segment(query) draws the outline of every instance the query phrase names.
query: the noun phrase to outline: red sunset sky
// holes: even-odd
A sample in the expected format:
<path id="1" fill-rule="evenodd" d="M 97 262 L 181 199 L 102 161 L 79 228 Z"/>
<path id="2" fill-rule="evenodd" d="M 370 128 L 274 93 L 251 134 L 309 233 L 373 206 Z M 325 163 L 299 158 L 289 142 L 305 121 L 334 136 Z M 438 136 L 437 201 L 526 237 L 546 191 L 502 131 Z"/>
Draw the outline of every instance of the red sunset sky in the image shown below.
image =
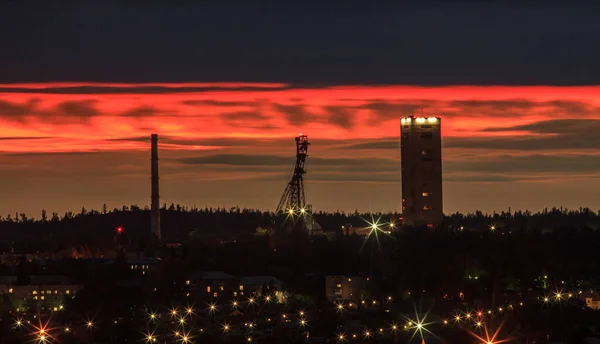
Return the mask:
<path id="1" fill-rule="evenodd" d="M 42 207 L 49 212 L 79 211 L 82 207 L 99 209 L 105 202 L 110 208 L 128 204 L 149 205 L 149 133 L 160 134 L 161 194 L 163 202 L 199 206 L 234 206 L 273 209 L 285 187 L 294 163 L 294 136 L 301 132 L 307 134 L 312 144 L 309 150 L 306 181 L 308 199 L 316 210 L 389 211 L 398 209 L 400 194 L 398 137 L 400 117 L 424 109 L 425 114 L 443 117 L 444 192 L 445 212 L 500 211 L 508 209 L 538 209 L 555 206 L 599 208 L 600 140 L 600 87 L 497 87 L 461 86 L 441 87 L 377 86 L 303 87 L 284 84 L 204 83 L 154 84 L 41 83 L 0 85 L 0 137 L 2 196 L 0 205 L 3 215 L 21 211 L 38 218 Z"/>

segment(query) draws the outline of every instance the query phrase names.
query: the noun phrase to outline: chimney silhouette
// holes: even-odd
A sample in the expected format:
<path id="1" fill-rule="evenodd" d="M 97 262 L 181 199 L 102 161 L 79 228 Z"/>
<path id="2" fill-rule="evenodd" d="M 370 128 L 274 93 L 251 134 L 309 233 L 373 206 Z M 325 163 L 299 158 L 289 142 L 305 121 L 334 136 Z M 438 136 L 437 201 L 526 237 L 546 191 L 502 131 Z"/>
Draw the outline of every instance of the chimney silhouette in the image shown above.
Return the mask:
<path id="1" fill-rule="evenodd" d="M 151 229 L 152 233 L 161 241 L 160 211 L 159 182 L 158 155 L 158 134 L 151 134 Z"/>

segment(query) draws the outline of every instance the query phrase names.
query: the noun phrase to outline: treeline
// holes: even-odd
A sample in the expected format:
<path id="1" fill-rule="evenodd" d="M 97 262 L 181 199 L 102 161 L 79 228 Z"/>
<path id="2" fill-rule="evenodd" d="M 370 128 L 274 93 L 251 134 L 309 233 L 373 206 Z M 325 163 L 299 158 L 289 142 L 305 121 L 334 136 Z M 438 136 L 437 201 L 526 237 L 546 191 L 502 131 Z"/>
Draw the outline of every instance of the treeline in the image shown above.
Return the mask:
<path id="1" fill-rule="evenodd" d="M 105 204 L 101 210 L 88 210 L 83 207 L 79 213 L 66 212 L 62 217 L 56 213 L 48 214 L 43 209 L 39 218 L 30 217 L 23 213 L 0 217 L 0 249 L 4 252 L 59 251 L 72 248 L 84 247 L 94 249 L 101 249 L 114 246 L 114 236 L 116 227 L 122 227 L 135 244 L 143 244 L 150 234 L 150 208 L 133 205 L 108 210 Z M 163 239 L 167 241 L 186 241 L 195 237 L 198 238 L 224 240 L 235 239 L 240 240 L 245 234 L 249 235 L 271 227 L 276 216 L 273 212 L 238 207 L 226 208 L 192 208 L 176 204 L 163 204 L 161 211 L 161 223 Z M 447 215 L 440 231 L 492 231 L 511 233 L 528 233 L 596 231 L 600 226 L 600 213 L 587 208 L 573 210 L 554 208 L 534 213 L 527 211 L 506 212 L 487 214 L 480 212 L 465 214 L 458 213 Z M 356 211 L 352 213 L 338 212 L 317 212 L 312 215 L 325 231 L 341 233 L 342 226 L 366 227 L 374 220 L 384 225 L 393 222 L 398 226 L 402 214 L 394 213 L 363 213 Z"/>

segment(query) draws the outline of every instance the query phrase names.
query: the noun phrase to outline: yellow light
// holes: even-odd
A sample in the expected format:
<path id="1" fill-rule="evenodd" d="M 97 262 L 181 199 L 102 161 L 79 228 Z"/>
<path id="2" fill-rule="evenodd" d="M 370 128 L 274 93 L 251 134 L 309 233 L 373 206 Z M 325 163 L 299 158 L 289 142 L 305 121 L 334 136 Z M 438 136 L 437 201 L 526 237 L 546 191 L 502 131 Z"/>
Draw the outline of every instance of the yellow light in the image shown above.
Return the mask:
<path id="1" fill-rule="evenodd" d="M 156 315 L 154 314 L 150 314 L 150 318 L 153 319 L 157 318 L 156 317 Z"/>
<path id="2" fill-rule="evenodd" d="M 443 320 L 444 325 L 447 325 L 448 324 L 448 320 Z"/>
<path id="3" fill-rule="evenodd" d="M 416 122 L 420 124 L 425 123 L 426 121 L 426 119 L 421 117 L 417 117 L 419 118 L 416 118 Z"/>
<path id="4" fill-rule="evenodd" d="M 371 333 L 368 331 L 365 332 L 365 337 L 370 337 Z"/>
<path id="5" fill-rule="evenodd" d="M 304 316 L 304 311 L 300 311 L 299 314 L 300 316 Z"/>
<path id="6" fill-rule="evenodd" d="M 249 336 L 247 339 L 247 342 L 251 342 L 252 340 L 251 336 L 250 338 Z"/>
<path id="7" fill-rule="evenodd" d="M 433 117 L 429 117 L 428 119 L 427 117 L 427 121 L 430 123 L 435 123 L 437 122 L 437 118 Z"/>
<path id="8" fill-rule="evenodd" d="M 304 326 L 306 322 L 304 321 L 306 320 L 301 320 L 300 323 L 303 327 Z"/>
<path id="9" fill-rule="evenodd" d="M 173 315 L 171 316 L 177 316 L 177 311 L 176 310 L 172 310 L 171 314 Z"/>
<path id="10" fill-rule="evenodd" d="M 377 230 L 378 229 L 378 225 L 376 224 L 372 224 L 371 226 L 372 230 Z"/>
<path id="11" fill-rule="evenodd" d="M 306 211 L 303 207 L 301 210 L 301 214 L 302 212 L 304 214 Z"/>
<path id="12" fill-rule="evenodd" d="M 420 323 L 418 323 L 417 326 L 418 329 L 422 329 L 423 325 Z"/>
<path id="13" fill-rule="evenodd" d="M 187 336 L 183 336 L 182 338 L 183 342 L 186 342 L 187 343 L 189 339 L 188 338 Z"/>
<path id="14" fill-rule="evenodd" d="M 397 330 L 397 325 L 392 325 L 392 329 L 393 331 Z"/>
<path id="15" fill-rule="evenodd" d="M 294 210 L 293 209 L 289 209 L 288 213 L 291 214 L 295 213 L 294 212 Z"/>
<path id="16" fill-rule="evenodd" d="M 456 321 L 460 321 L 460 316 L 456 316 L 455 319 Z"/>
<path id="17" fill-rule="evenodd" d="M 40 334 L 44 334 L 45 332 L 45 330 L 44 329 L 40 329 L 39 333 L 40 331 Z"/>
<path id="18" fill-rule="evenodd" d="M 340 341 L 344 341 L 345 338 L 343 334 L 339 334 L 338 336 L 338 340 Z"/>
<path id="19" fill-rule="evenodd" d="M 478 321 L 476 324 L 477 328 L 478 327 L 482 326 L 482 322 Z"/>
<path id="20" fill-rule="evenodd" d="M 467 313 L 466 316 L 467 319 L 471 317 L 471 314 L 469 313 Z"/>
<path id="21" fill-rule="evenodd" d="M 68 327 L 66 327 L 65 330 L 65 332 L 70 332 L 70 328 Z"/>
<path id="22" fill-rule="evenodd" d="M 187 313 L 190 314 L 194 311 L 193 310 L 192 308 L 187 308 Z"/>
<path id="23" fill-rule="evenodd" d="M 271 297 L 270 296 L 266 296 L 265 299 L 265 301 L 270 302 L 271 301 Z"/>

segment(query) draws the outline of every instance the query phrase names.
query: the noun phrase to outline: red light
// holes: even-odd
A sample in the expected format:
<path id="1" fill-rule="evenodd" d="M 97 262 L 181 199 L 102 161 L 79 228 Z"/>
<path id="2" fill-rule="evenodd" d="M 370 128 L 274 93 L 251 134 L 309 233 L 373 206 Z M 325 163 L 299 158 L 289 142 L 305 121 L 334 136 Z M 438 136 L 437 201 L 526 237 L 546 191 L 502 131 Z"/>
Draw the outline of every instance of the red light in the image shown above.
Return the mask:
<path id="1" fill-rule="evenodd" d="M 121 233 L 123 231 L 122 227 L 118 227 L 117 230 L 117 232 Z"/>

